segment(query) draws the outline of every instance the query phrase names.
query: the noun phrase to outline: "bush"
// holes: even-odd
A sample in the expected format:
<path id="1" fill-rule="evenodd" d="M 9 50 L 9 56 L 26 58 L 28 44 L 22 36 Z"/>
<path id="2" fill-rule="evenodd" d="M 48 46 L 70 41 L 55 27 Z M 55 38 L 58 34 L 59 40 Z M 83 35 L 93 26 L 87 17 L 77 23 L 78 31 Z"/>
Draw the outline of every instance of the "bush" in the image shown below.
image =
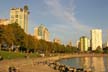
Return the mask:
<path id="1" fill-rule="evenodd" d="M 4 59 L 2 58 L 4 57 L 0 56 L 0 61 Z"/>

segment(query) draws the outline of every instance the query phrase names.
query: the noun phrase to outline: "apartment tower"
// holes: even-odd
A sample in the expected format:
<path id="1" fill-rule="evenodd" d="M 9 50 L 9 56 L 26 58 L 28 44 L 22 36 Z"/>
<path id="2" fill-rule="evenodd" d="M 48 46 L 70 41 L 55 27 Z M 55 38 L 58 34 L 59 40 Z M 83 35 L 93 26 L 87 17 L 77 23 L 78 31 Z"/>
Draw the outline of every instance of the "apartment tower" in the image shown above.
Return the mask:
<path id="1" fill-rule="evenodd" d="M 91 32 L 91 44 L 92 50 L 96 50 L 98 48 L 102 48 L 102 30 L 100 29 L 92 29 Z"/>
<path id="2" fill-rule="evenodd" d="M 84 51 L 88 51 L 89 44 L 87 43 L 89 43 L 89 39 L 85 36 L 81 36 L 83 37 L 80 37 L 80 51 L 83 52 Z"/>
<path id="3" fill-rule="evenodd" d="M 21 26 L 22 30 L 23 28 L 26 33 L 28 32 L 28 14 L 29 16 L 28 6 L 24 6 L 24 8 L 11 8 L 10 11 L 10 22 L 13 23 L 18 23 L 19 26 Z"/>
<path id="4" fill-rule="evenodd" d="M 40 25 L 34 29 L 34 37 L 37 39 L 42 39 L 46 41 L 49 41 L 49 33 L 47 28 L 42 24 Z"/>

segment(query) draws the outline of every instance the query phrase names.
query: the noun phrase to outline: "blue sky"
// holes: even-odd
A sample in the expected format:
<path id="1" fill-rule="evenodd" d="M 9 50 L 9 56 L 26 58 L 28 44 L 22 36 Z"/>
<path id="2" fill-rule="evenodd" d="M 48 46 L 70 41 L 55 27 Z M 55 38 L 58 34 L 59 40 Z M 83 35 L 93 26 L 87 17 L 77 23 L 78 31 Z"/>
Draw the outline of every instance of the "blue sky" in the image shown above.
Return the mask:
<path id="1" fill-rule="evenodd" d="M 34 27 L 38 26 L 40 24 L 44 24 L 48 29 L 50 33 L 50 37 L 51 41 L 54 37 L 56 37 L 60 38 L 62 42 L 66 44 L 68 41 L 72 41 L 73 44 L 75 44 L 78 39 L 82 36 L 86 36 L 90 38 L 90 30 L 94 28 L 101 28 L 103 32 L 103 41 L 104 43 L 107 39 L 108 33 L 108 0 L 0 0 L 0 18 L 9 18 L 9 9 L 13 7 L 23 7 L 24 5 L 28 5 L 29 7 L 30 12 L 29 19 L 29 33 L 32 34 L 33 34 L 34 30 Z"/>

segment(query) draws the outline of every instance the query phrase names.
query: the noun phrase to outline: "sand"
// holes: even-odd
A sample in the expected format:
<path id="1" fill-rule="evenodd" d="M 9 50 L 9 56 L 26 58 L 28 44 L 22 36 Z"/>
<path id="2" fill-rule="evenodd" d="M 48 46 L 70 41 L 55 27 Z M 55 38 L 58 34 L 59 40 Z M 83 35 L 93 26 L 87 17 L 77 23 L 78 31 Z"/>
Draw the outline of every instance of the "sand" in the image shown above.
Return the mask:
<path id="1" fill-rule="evenodd" d="M 92 56 L 108 56 L 108 53 L 107 55 L 103 54 L 105 55 L 101 54 L 64 54 L 66 55 L 62 54 L 62 56 L 60 53 L 60 55 L 53 57 L 46 57 L 34 58 L 30 59 L 32 58 L 18 59 L 6 60 L 0 61 L 0 72 L 8 72 L 9 65 L 10 66 L 15 66 L 17 70 L 17 72 L 60 72 L 58 71 L 53 69 L 46 64 L 45 63 L 46 61 L 50 62 L 48 61 L 54 61 L 65 58 L 79 57 Z"/>
<path id="2" fill-rule="evenodd" d="M 19 59 L 9 60 L 5 60 L 0 62 L 0 72 L 8 72 L 9 65 L 10 66 L 14 66 L 17 70 L 17 72 L 60 72 L 51 68 L 46 64 L 45 65 L 45 61 L 49 60 L 49 58 L 36 58 L 34 59 Z"/>

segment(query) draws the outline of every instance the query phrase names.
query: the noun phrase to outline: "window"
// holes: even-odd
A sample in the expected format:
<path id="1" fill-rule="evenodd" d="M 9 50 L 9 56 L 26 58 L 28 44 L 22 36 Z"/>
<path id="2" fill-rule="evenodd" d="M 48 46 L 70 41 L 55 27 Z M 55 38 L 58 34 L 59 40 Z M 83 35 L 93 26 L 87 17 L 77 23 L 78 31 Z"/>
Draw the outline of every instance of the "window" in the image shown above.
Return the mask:
<path id="1" fill-rule="evenodd" d="M 18 23 L 18 19 L 16 19 L 16 23 Z"/>
<path id="2" fill-rule="evenodd" d="M 22 16 L 20 14 L 20 19 L 22 19 Z"/>
<path id="3" fill-rule="evenodd" d="M 16 11 L 16 14 L 18 14 L 18 11 Z"/>
<path id="4" fill-rule="evenodd" d="M 16 15 L 16 18 L 18 18 L 18 15 Z"/>

